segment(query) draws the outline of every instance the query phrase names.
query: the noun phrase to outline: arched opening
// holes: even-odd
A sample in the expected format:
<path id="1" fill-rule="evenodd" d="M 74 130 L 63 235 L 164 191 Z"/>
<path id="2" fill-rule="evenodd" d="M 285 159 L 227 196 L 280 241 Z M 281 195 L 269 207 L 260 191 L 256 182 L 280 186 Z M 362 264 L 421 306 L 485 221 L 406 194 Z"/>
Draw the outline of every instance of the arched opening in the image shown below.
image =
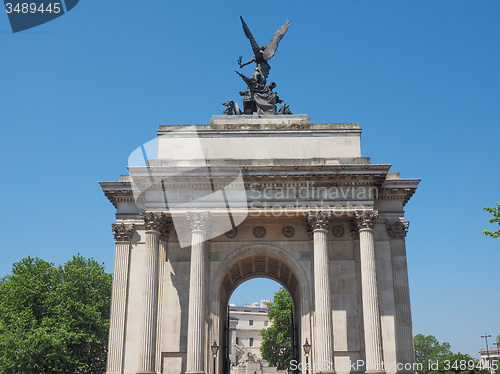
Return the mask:
<path id="1" fill-rule="evenodd" d="M 278 367 L 278 369 L 284 369 L 290 367 L 289 362 L 293 357 L 294 339 L 296 335 L 296 327 L 294 321 L 294 310 L 293 301 L 289 293 L 277 282 L 268 278 L 254 278 L 244 282 L 233 291 L 228 307 L 228 321 L 229 331 L 226 330 L 227 335 L 229 359 L 231 368 L 247 361 L 261 361 L 264 366 Z M 268 308 L 273 305 L 272 310 Z"/>
<path id="2" fill-rule="evenodd" d="M 265 278 L 273 280 L 286 289 L 292 298 L 294 307 L 293 320 L 293 358 L 297 363 L 301 362 L 301 349 L 304 331 L 310 332 L 310 301 L 308 295 L 310 295 L 309 282 L 301 266 L 284 250 L 271 246 L 258 245 L 244 248 L 236 251 L 220 266 L 220 270 L 214 280 L 213 296 L 212 329 L 214 336 L 218 336 L 220 344 L 219 367 L 218 373 L 230 374 L 231 363 L 229 355 L 230 351 L 230 325 L 228 309 L 229 300 L 236 288 L 248 280 L 258 278 Z"/>

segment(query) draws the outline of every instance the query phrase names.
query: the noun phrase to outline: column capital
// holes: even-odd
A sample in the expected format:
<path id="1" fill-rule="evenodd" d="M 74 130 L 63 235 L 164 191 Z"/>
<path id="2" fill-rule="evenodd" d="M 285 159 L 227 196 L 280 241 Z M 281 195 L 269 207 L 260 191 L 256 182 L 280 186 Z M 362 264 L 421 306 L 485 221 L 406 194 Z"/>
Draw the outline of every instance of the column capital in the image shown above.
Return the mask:
<path id="1" fill-rule="evenodd" d="M 379 215 L 378 210 L 359 210 L 355 212 L 355 222 L 358 226 L 358 230 L 367 229 L 373 229 L 375 225 L 375 222 Z"/>
<path id="2" fill-rule="evenodd" d="M 330 220 L 332 216 L 332 215 L 331 211 L 324 211 L 318 210 L 316 211 L 310 211 L 308 212 L 308 216 L 307 218 L 309 227 L 311 231 L 322 230 L 328 230 L 329 219 Z"/>
<path id="3" fill-rule="evenodd" d="M 134 232 L 134 225 L 132 224 L 126 224 L 122 223 L 120 224 L 112 224 L 111 226 L 115 241 L 120 242 L 130 242 L 133 236 Z"/>
<path id="4" fill-rule="evenodd" d="M 201 231 L 207 233 L 210 231 L 211 221 L 211 215 L 209 211 L 205 211 L 201 212 L 187 212 L 186 217 L 189 223 L 192 232 L 197 231 Z"/>
<path id="5" fill-rule="evenodd" d="M 164 221 L 162 225 L 161 224 L 159 229 L 160 235 L 160 240 L 165 241 L 167 240 L 171 229 L 171 226 L 169 222 L 168 221 Z"/>
<path id="6" fill-rule="evenodd" d="M 163 235 L 168 235 L 170 228 L 168 218 L 166 214 L 162 212 L 143 212 L 140 217 L 144 220 L 145 226 L 146 231 L 156 231 Z"/>
<path id="7" fill-rule="evenodd" d="M 407 231 L 409 227 L 409 222 L 407 221 L 404 222 L 400 221 L 386 221 L 386 227 L 387 233 L 391 239 L 403 239 L 406 237 Z"/>

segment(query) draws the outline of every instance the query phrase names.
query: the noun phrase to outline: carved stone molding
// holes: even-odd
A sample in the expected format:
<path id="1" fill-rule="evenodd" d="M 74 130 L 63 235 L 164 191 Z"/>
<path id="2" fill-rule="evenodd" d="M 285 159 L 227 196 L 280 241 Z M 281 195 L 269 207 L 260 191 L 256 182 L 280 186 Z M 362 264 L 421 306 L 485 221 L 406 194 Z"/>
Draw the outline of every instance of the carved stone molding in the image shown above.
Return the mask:
<path id="1" fill-rule="evenodd" d="M 286 226 L 282 228 L 282 233 L 285 237 L 289 238 L 293 237 L 295 233 L 295 229 L 291 226 Z"/>
<path id="2" fill-rule="evenodd" d="M 237 228 L 232 228 L 232 229 L 226 232 L 225 235 L 227 238 L 231 239 L 236 237 L 238 233 L 238 232 Z"/>
<path id="3" fill-rule="evenodd" d="M 178 238 L 184 238 L 188 234 L 188 230 L 185 227 L 181 226 L 180 227 L 176 226 L 175 229 Z"/>
<path id="4" fill-rule="evenodd" d="M 115 240 L 115 241 L 130 242 L 133 236 L 134 232 L 134 225 L 132 224 L 125 224 L 121 223 L 123 224 L 112 224 L 111 226 Z"/>
<path id="5" fill-rule="evenodd" d="M 170 232 L 170 227 L 169 220 L 166 214 L 161 212 L 144 212 L 140 214 L 145 223 L 145 229 L 148 231 L 158 231 L 162 237 L 164 240 L 166 235 Z"/>
<path id="6" fill-rule="evenodd" d="M 211 214 L 207 210 L 203 212 L 187 212 L 186 217 L 188 220 L 192 231 L 202 231 L 206 233 L 210 232 Z"/>
<path id="7" fill-rule="evenodd" d="M 160 230 L 159 228 L 160 236 L 160 240 L 165 241 L 167 240 L 170 233 L 171 227 L 171 225 L 166 221 L 165 220 L 161 226 L 160 224 Z"/>
<path id="8" fill-rule="evenodd" d="M 408 221 L 404 222 L 398 221 L 387 221 L 386 224 L 386 229 L 388 234 L 391 239 L 403 239 L 406 237 L 407 231 L 409 227 L 409 223 Z"/>
<path id="9" fill-rule="evenodd" d="M 311 231 L 322 230 L 328 230 L 328 227 L 329 221 L 332 216 L 332 215 L 331 211 L 309 211 L 308 214 L 308 221 L 309 227 Z"/>
<path id="10" fill-rule="evenodd" d="M 253 233 L 254 237 L 259 238 L 263 238 L 266 234 L 266 229 L 262 226 L 256 226 L 253 231 Z"/>
<path id="11" fill-rule="evenodd" d="M 343 236 L 345 232 L 345 231 L 344 227 L 340 225 L 337 225 L 332 228 L 332 232 L 334 236 L 339 238 Z"/>
<path id="12" fill-rule="evenodd" d="M 355 218 L 353 217 L 349 223 L 349 230 L 353 240 L 359 240 L 359 229 Z"/>
<path id="13" fill-rule="evenodd" d="M 377 210 L 359 210 L 355 212 L 355 221 L 358 227 L 358 230 L 367 229 L 373 229 L 375 225 L 375 222 L 378 217 L 379 214 Z"/>

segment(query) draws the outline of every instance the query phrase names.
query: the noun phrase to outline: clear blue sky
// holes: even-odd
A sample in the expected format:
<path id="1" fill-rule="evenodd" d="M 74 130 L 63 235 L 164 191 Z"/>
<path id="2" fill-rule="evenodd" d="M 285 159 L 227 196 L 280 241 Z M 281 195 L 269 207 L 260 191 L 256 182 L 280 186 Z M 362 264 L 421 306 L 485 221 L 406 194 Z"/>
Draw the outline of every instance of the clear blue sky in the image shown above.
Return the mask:
<path id="1" fill-rule="evenodd" d="M 482 230 L 490 227 L 487 213 L 481 209 L 500 200 L 498 157 L 500 114 L 500 2 L 496 0 L 410 1 L 249 1 L 245 2 L 171 1 L 82 1 L 71 12 L 47 24 L 12 35 L 6 14 L 0 17 L 0 39 L 2 48 L 0 106 L 2 174 L 1 185 L 1 275 L 9 274 L 12 263 L 30 254 L 59 264 L 77 253 L 103 262 L 112 271 L 114 243 L 110 230 L 115 210 L 102 194 L 98 181 L 115 180 L 125 172 L 129 153 L 153 137 L 160 124 L 208 124 L 212 114 L 221 114 L 223 100 L 239 100 L 238 91 L 245 87 L 235 72 L 238 55 L 248 60 L 252 53 L 238 19 L 242 14 L 259 42 L 264 45 L 286 18 L 291 19 L 291 26 L 271 64 L 270 79 L 278 83 L 276 90 L 295 113 L 308 113 L 313 122 L 359 122 L 363 130 L 361 152 L 375 163 L 389 163 L 406 178 L 423 178 L 418 191 L 407 206 L 407 218 L 411 223 L 407 240 L 408 260 L 415 333 L 431 334 L 452 344 L 453 350 L 476 355 L 485 342 L 479 338 L 485 332 L 500 335 L 500 239 L 494 240 L 482 235 Z M 263 288 L 248 289 L 240 302 L 250 302 L 273 296 L 261 293 Z"/>

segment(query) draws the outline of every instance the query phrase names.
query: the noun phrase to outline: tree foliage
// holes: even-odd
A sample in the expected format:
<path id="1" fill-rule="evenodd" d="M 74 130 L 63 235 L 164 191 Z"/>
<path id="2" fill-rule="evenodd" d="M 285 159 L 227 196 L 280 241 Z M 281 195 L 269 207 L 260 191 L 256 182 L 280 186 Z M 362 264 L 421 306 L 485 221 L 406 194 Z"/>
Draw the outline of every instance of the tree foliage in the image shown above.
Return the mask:
<path id="1" fill-rule="evenodd" d="M 441 359 L 444 355 L 451 354 L 451 347 L 449 343 L 445 342 L 441 344 L 439 342 L 435 337 L 431 335 L 426 336 L 419 334 L 414 337 L 415 355 L 416 364 L 417 363 L 422 365 L 422 370 L 419 370 L 420 373 L 426 374 L 430 372 L 429 364 L 437 361 Z"/>
<path id="2" fill-rule="evenodd" d="M 474 359 L 470 356 L 466 354 L 458 353 L 449 353 L 442 356 L 438 364 L 438 369 L 430 372 L 433 374 L 489 374 L 489 370 L 482 368 L 480 360 Z"/>
<path id="3" fill-rule="evenodd" d="M 422 366 L 418 371 L 423 374 L 488 374 L 488 369 L 483 369 L 479 360 L 473 359 L 470 355 L 459 353 L 452 353 L 450 349 L 451 347 L 449 343 L 445 342 L 441 344 L 434 336 L 430 335 L 426 336 L 419 334 L 414 337 L 415 353 L 416 362 Z"/>
<path id="4" fill-rule="evenodd" d="M 274 366 L 281 370 L 287 369 L 292 358 L 292 338 L 293 328 L 292 324 L 293 302 L 291 296 L 284 288 L 281 288 L 275 293 L 273 302 L 268 304 L 269 310 L 268 315 L 272 323 L 270 327 L 261 331 L 263 339 L 260 349 L 263 358 L 269 362 L 270 366 Z"/>
<path id="5" fill-rule="evenodd" d="M 58 266 L 40 259 L 28 257 L 14 264 L 11 275 L 4 277 L 0 282 L 0 372 L 21 374 L 40 373 L 104 373 L 105 369 L 112 279 L 111 275 L 104 272 L 104 267 L 95 261 L 75 255 L 70 261 Z"/>
<path id="6" fill-rule="evenodd" d="M 500 225 L 500 202 L 497 202 L 497 207 L 493 208 L 491 208 L 485 207 L 484 210 L 488 212 L 493 214 L 493 217 L 489 219 L 490 224 L 491 223 L 496 223 Z M 484 230 L 483 233 L 492 237 L 492 238 L 496 238 L 500 236 L 500 230 L 491 232 L 493 231 Z"/>

